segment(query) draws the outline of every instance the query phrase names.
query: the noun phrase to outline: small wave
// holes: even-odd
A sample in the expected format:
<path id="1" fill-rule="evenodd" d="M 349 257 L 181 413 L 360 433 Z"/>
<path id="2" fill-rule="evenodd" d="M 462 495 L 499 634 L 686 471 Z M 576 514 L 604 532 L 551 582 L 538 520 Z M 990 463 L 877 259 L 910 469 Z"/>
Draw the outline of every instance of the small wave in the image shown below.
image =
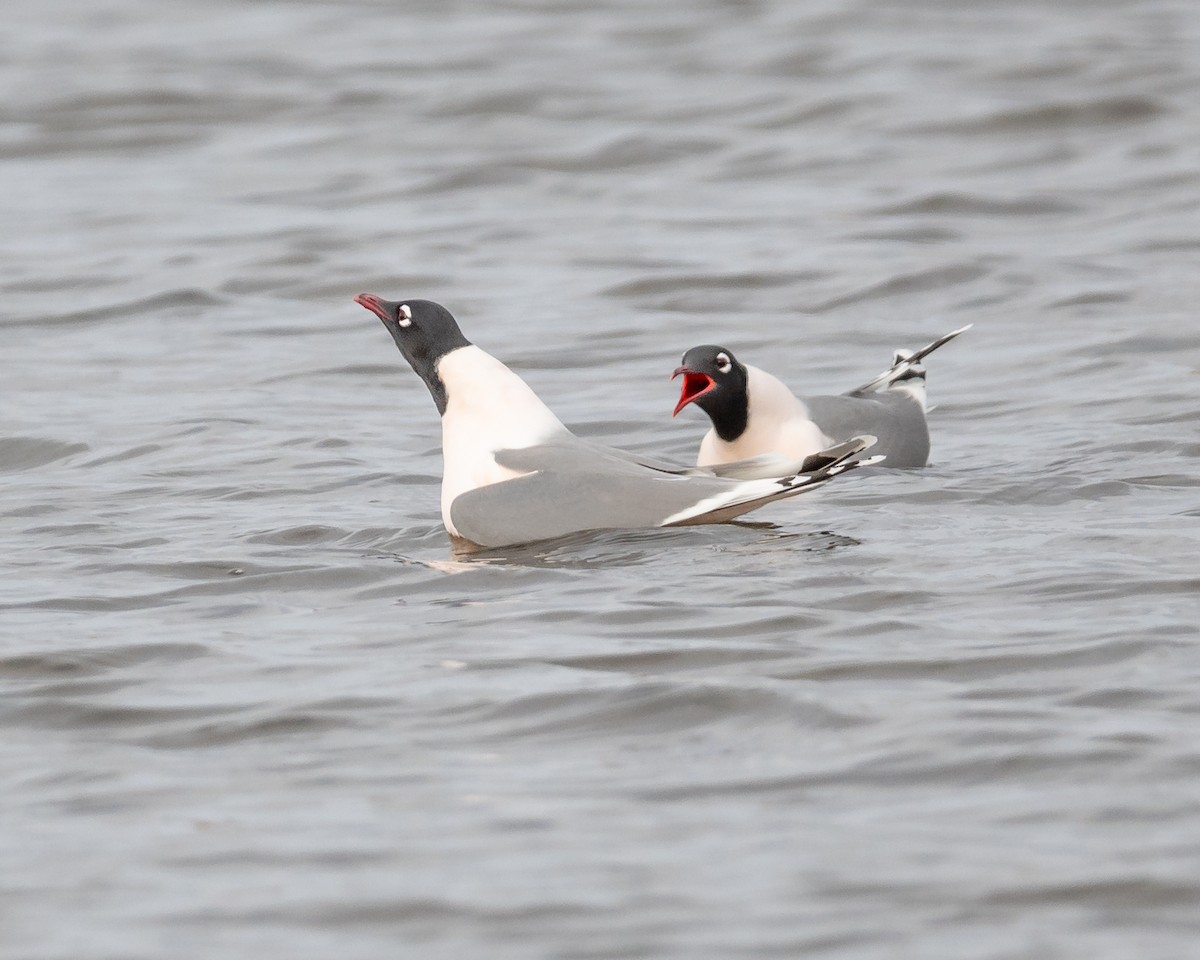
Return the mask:
<path id="1" fill-rule="evenodd" d="M 32 327 L 76 326 L 127 318 L 150 313 L 183 311 L 183 317 L 190 317 L 205 309 L 220 305 L 223 301 L 207 291 L 191 288 L 182 288 L 163 292 L 144 298 L 64 313 L 42 315 L 6 321 L 5 325 L 17 327 L 25 326 Z"/>
<path id="2" fill-rule="evenodd" d="M 920 134 L 948 134 L 961 135 L 1037 133 L 1047 131 L 1058 133 L 1067 128 L 1114 126 L 1123 129 L 1134 123 L 1147 122 L 1165 113 L 1165 107 L 1150 97 L 1133 95 L 1104 97 L 1092 100 L 1040 104 L 1025 108 L 997 111 L 976 117 L 949 120 L 930 124 L 920 124 L 905 128 L 905 132 Z"/>
<path id="3" fill-rule="evenodd" d="M 692 292 L 698 290 L 754 289 L 780 287 L 795 283 L 799 278 L 795 273 L 777 272 L 747 272 L 731 274 L 680 274 L 642 278 L 617 284 L 602 291 L 603 295 L 620 297 L 637 296 L 654 296 Z"/>
<path id="4" fill-rule="evenodd" d="M 501 703 L 450 710 L 456 725 L 479 725 L 473 736 L 507 740 L 511 738 L 566 739 L 582 736 L 589 739 L 598 728 L 610 735 L 644 734 L 658 736 L 671 731 L 691 730 L 715 724 L 758 727 L 769 722 L 791 723 L 801 729 L 824 728 L 845 728 L 863 722 L 859 717 L 756 684 L 742 688 L 726 683 L 693 683 L 640 682 L 616 689 L 586 689 L 521 697 Z"/>
<path id="5" fill-rule="evenodd" d="M 58 441 L 46 438 L 26 437 L 0 438 L 0 473 L 13 473 L 33 469 L 86 452 L 91 448 L 85 443 Z"/>
<path id="6" fill-rule="evenodd" d="M 1200 901 L 1200 884 L 1165 880 L 1146 876 L 1133 876 L 1083 880 L 1073 883 L 1031 883 L 994 892 L 984 898 L 985 902 L 1000 905 L 1014 905 L 1041 910 L 1057 904 L 1088 908 L 1100 915 L 1109 915 L 1137 908 L 1144 909 L 1166 906 L 1180 906 L 1191 907 Z"/>
<path id="7" fill-rule="evenodd" d="M 839 296 L 808 307 L 809 312 L 819 313 L 858 303 L 972 283 L 986 276 L 992 271 L 980 264 L 960 263 L 938 268 L 895 276 L 884 281 L 872 284 L 857 291 Z"/>
<path id="8" fill-rule="evenodd" d="M 356 725 L 350 717 L 318 709 L 293 708 L 272 711 L 249 717 L 234 717 L 214 722 L 188 725 L 183 729 L 175 729 L 147 736 L 142 741 L 145 745 L 162 749 L 193 749 L 227 745 L 250 741 L 313 735 L 336 729 Z"/>
<path id="9" fill-rule="evenodd" d="M 1039 216 L 1056 215 L 1079 212 L 1079 207 L 1060 198 L 1041 195 L 1001 198 L 944 191 L 937 191 L 896 204 L 878 207 L 870 212 L 878 216 L 926 215 L 983 216 Z"/>
<path id="10" fill-rule="evenodd" d="M 81 465 L 86 468 L 91 468 L 109 464 L 123 462 L 143 457 L 164 449 L 164 445 L 157 443 L 148 443 L 134 446 L 113 454 L 109 454 L 86 462 Z"/>
<path id="11" fill-rule="evenodd" d="M 1074 669 L 1089 666 L 1123 663 L 1156 648 L 1148 641 L 1122 639 L 1043 651 L 1027 647 L 1009 652 L 975 656 L 935 657 L 919 657 L 900 659 L 877 658 L 869 661 L 858 660 L 815 666 L 778 675 L 781 679 L 826 681 L 863 680 L 900 681 L 935 678 L 965 683 L 977 683 L 984 680 L 1036 671 Z"/>
<path id="12" fill-rule="evenodd" d="M 635 167 L 672 163 L 682 159 L 714 152 L 723 145 L 720 141 L 713 139 L 662 139 L 645 136 L 630 136 L 608 141 L 590 150 L 573 154 L 545 155 L 518 159 L 511 162 L 526 168 L 564 173 L 581 173 L 615 171 Z"/>
<path id="13" fill-rule="evenodd" d="M 116 669 L 156 662 L 180 662 L 204 656 L 209 652 L 205 646 L 193 643 L 146 643 L 90 648 L 73 648 L 62 650 L 11 654 L 0 658 L 0 676 L 9 677 L 59 679 L 65 676 L 75 677 L 94 676 Z"/>
<path id="14" fill-rule="evenodd" d="M 1050 309 L 1062 309 L 1083 306 L 1118 304 L 1129 302 L 1134 298 L 1133 293 L 1126 291 L 1089 291 L 1058 299 L 1048 304 Z"/>
<path id="15" fill-rule="evenodd" d="M 246 542 L 288 546 L 292 546 L 336 542 L 350 536 L 349 531 L 327 526 L 309 524 L 295 527 L 289 527 L 253 535 L 247 538 Z"/>

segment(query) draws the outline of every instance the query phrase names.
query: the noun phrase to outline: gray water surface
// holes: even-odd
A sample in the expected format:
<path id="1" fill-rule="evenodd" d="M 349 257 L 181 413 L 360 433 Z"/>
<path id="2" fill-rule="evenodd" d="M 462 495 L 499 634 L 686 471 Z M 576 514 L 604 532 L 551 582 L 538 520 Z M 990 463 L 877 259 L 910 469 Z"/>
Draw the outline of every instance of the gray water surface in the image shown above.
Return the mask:
<path id="1" fill-rule="evenodd" d="M 8 0 L 0 27 L 0 263 L 0 955 L 7 958 L 833 958 L 1194 958 L 1200 938 L 1200 478 L 1200 16 L 1191 0 L 622 2 L 212 3 Z M 885 368 L 895 347 L 914 347 L 967 322 L 975 329 L 928 360 L 935 461 L 924 471 L 864 471 L 725 527 L 590 536 L 456 558 L 439 517 L 437 411 L 376 320 L 350 300 L 361 291 L 446 302 L 475 342 L 513 365 L 565 421 L 585 436 L 687 461 L 706 425 L 695 409 L 670 419 L 678 387 L 667 379 L 687 346 L 720 341 L 805 393 L 844 391 Z"/>

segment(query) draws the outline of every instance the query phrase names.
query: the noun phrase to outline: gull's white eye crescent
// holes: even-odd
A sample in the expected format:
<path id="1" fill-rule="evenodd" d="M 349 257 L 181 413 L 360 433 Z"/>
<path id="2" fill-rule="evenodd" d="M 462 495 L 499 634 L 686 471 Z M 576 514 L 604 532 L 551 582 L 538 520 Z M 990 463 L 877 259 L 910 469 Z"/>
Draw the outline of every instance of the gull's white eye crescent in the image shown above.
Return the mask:
<path id="1" fill-rule="evenodd" d="M 731 368 L 732 364 L 729 356 L 723 352 L 717 354 L 716 359 L 716 363 L 718 370 L 722 373 L 727 373 Z"/>
<path id="2" fill-rule="evenodd" d="M 399 307 L 398 314 L 398 324 L 402 327 L 407 327 L 411 325 L 412 319 L 411 310 L 407 304 L 404 304 Z"/>

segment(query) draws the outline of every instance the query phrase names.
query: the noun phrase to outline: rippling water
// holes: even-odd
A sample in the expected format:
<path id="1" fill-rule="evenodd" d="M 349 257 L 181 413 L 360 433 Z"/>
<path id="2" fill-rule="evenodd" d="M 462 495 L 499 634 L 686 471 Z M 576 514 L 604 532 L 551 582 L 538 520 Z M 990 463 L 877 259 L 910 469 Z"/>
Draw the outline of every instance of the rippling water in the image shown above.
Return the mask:
<path id="1" fill-rule="evenodd" d="M 0 33 L 0 158 L 9 227 L 1 233 L 0 577 L 0 954 L 7 958 L 306 957 L 1122 958 L 1194 957 L 1200 926 L 1200 653 L 1197 649 L 1200 179 L 1200 17 L 1190 0 L 1083 2 L 476 2 L 207 4 L 9 0 Z M 695 412 L 672 422 L 669 374 L 688 345 L 722 341 L 805 392 L 839 392 L 878 372 L 892 355 L 970 321 L 973 331 L 929 360 L 935 461 L 926 471 L 861 473 L 727 527 L 597 536 L 458 559 L 438 518 L 439 432 L 434 407 L 377 322 L 349 299 L 360 290 L 445 301 L 475 341 L 514 365 L 567 423 L 589 436 L 686 460 L 704 429 Z"/>

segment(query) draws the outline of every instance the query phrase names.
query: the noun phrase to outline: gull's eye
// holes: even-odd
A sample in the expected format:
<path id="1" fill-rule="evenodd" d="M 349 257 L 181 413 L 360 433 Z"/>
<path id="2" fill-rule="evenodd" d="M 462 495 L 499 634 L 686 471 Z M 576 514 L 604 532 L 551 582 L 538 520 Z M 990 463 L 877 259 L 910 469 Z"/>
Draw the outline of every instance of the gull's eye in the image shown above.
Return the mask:
<path id="1" fill-rule="evenodd" d="M 397 324 L 402 327 L 407 327 L 411 325 L 412 321 L 412 314 L 408 304 L 404 304 L 399 307 Z"/>
<path id="2" fill-rule="evenodd" d="M 723 352 L 717 354 L 716 358 L 716 365 L 719 372 L 726 373 L 730 371 L 732 365 L 730 357 Z"/>

